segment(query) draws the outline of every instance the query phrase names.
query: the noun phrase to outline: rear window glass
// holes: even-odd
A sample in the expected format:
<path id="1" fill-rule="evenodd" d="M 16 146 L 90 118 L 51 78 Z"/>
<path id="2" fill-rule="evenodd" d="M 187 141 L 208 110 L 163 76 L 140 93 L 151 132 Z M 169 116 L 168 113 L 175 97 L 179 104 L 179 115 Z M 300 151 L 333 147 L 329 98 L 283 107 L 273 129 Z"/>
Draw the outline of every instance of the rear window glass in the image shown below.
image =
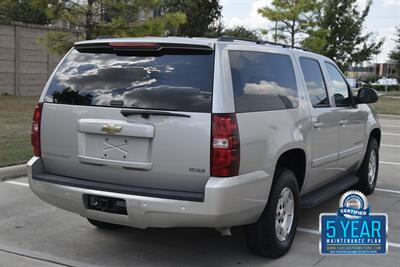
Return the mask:
<path id="1" fill-rule="evenodd" d="M 211 112 L 212 102 L 214 54 L 197 54 L 150 56 L 123 56 L 112 54 L 83 53 L 73 50 L 58 69 L 46 93 L 45 102 L 77 105 L 129 107 L 133 108 L 201 112 Z"/>
<path id="2" fill-rule="evenodd" d="M 291 59 L 288 55 L 276 54 L 260 52 L 234 51 L 229 51 L 229 55 L 231 68 L 236 112 L 249 112 L 288 109 L 294 108 L 298 106 L 297 89 L 293 65 Z"/>

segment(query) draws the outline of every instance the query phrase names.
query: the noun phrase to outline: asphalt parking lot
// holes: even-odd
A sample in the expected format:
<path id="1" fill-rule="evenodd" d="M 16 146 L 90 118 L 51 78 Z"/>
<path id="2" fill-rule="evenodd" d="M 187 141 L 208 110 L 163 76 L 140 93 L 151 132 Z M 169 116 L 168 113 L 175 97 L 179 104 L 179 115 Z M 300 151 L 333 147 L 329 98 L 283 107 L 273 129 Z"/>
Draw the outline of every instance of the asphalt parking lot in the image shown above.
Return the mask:
<path id="1" fill-rule="evenodd" d="M 232 236 L 221 236 L 213 229 L 188 228 L 170 229 L 151 229 L 143 230 L 127 228 L 109 231 L 95 229 L 83 218 L 48 205 L 37 198 L 29 189 L 26 178 L 22 178 L 0 183 L 0 266 L 185 266 L 189 265 L 198 266 L 325 266 L 400 266 L 400 120 L 390 119 L 381 119 L 383 136 L 381 141 L 380 168 L 377 189 L 368 199 L 373 212 L 383 212 L 389 214 L 389 250 L 386 256 L 323 256 L 319 254 L 318 247 L 319 242 L 318 217 L 321 212 L 335 212 L 338 206 L 338 196 L 312 209 L 301 210 L 299 228 L 293 246 L 288 254 L 277 260 L 269 260 L 251 255 L 247 250 L 241 228 L 234 228 Z"/>

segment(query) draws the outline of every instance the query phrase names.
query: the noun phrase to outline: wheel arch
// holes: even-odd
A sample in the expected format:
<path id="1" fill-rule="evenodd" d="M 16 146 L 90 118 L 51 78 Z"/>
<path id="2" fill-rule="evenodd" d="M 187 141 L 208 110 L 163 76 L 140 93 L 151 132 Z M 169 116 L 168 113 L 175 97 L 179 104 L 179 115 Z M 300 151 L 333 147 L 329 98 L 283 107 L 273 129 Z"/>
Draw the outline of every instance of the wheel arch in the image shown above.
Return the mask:
<path id="1" fill-rule="evenodd" d="M 375 128 L 373 129 L 372 129 L 369 135 L 369 139 L 368 140 L 372 139 L 370 138 L 375 138 L 377 140 L 378 144 L 379 145 L 380 145 L 381 139 L 381 129 L 379 128 Z"/>
<path id="2" fill-rule="evenodd" d="M 292 148 L 282 152 L 279 156 L 276 162 L 275 173 L 276 173 L 279 168 L 286 168 L 294 172 L 298 185 L 299 191 L 300 193 L 305 181 L 306 173 L 307 160 L 306 151 L 302 148 Z M 274 178 L 275 180 L 275 174 Z"/>

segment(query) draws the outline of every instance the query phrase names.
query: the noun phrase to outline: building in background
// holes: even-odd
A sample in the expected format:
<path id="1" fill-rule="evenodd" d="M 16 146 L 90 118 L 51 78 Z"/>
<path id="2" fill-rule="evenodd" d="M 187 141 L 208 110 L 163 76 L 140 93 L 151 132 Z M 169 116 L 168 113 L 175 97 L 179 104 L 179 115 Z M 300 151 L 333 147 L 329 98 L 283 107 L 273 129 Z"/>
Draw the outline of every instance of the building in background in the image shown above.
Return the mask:
<path id="1" fill-rule="evenodd" d="M 400 78 L 399 73 L 397 73 L 395 63 L 391 62 L 389 63 L 379 63 L 375 65 L 376 71 L 375 69 L 375 74 L 379 76 L 379 77 L 396 78 Z"/>
<path id="2" fill-rule="evenodd" d="M 351 66 L 346 73 L 348 78 L 356 79 L 358 81 L 366 81 L 373 82 L 379 79 L 384 77 L 389 78 L 400 79 L 400 73 L 397 72 L 396 67 L 394 62 L 388 62 L 386 63 L 373 63 L 365 64 L 365 66 L 359 65 L 355 66 Z"/>

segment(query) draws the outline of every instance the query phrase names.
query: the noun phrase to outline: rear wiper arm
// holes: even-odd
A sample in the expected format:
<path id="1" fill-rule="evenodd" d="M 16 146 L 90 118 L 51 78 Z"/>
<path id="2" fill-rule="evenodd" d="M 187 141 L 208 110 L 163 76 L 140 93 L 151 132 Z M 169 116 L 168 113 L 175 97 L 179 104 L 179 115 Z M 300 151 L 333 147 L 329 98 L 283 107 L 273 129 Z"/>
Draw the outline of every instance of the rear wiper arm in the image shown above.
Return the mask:
<path id="1" fill-rule="evenodd" d="M 130 110 L 124 109 L 119 112 L 125 117 L 127 117 L 131 115 L 141 115 L 142 117 L 143 118 L 148 119 L 150 115 L 165 116 L 185 117 L 186 117 L 190 118 L 191 116 L 190 115 L 177 113 L 164 111 L 157 111 L 139 110 Z"/>

